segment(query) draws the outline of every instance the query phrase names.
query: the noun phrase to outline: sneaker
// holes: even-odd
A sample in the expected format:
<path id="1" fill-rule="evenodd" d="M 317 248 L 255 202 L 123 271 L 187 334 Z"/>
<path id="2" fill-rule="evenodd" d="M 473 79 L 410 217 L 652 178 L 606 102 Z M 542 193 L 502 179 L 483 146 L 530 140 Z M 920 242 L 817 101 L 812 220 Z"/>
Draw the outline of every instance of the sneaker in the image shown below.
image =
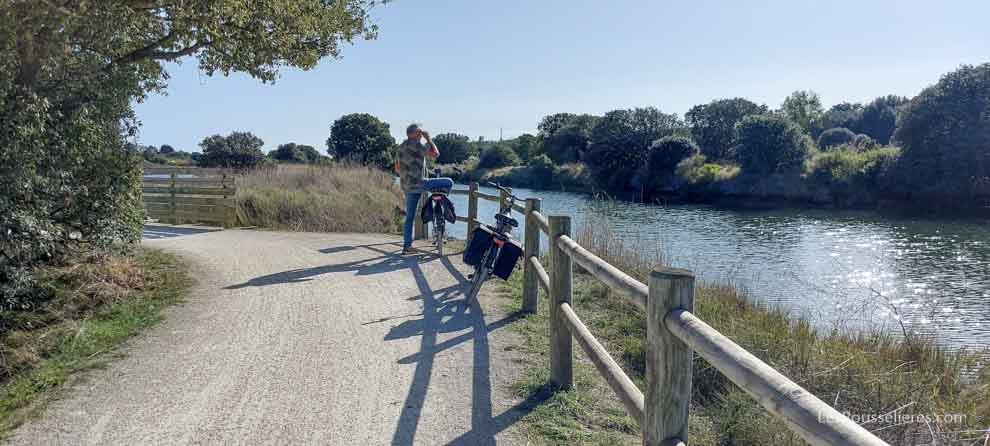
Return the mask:
<path id="1" fill-rule="evenodd" d="M 411 247 L 403 247 L 402 252 L 401 250 L 401 255 L 407 255 L 413 252 Z"/>

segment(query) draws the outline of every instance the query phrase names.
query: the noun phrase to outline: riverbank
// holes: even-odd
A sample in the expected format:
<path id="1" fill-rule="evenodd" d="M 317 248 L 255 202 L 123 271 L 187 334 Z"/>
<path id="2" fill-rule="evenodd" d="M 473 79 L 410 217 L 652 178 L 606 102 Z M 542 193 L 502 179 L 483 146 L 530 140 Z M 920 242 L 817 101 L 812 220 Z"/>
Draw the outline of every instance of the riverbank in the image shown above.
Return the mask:
<path id="1" fill-rule="evenodd" d="M 800 170 L 763 176 L 746 174 L 736 165 L 709 162 L 701 155 L 681 160 L 674 172 L 660 175 L 639 175 L 634 183 L 641 185 L 634 190 L 610 191 L 597 187 L 588 166 L 578 162 L 557 166 L 549 162 L 531 162 L 525 165 L 488 169 L 478 168 L 474 159 L 458 164 L 440 166 L 444 174 L 463 184 L 493 181 L 507 187 L 592 194 L 627 201 L 666 204 L 708 204 L 726 208 L 747 209 L 777 209 L 786 208 L 872 210 L 909 215 L 927 215 L 933 212 L 963 218 L 990 217 L 990 196 L 984 200 L 961 201 L 952 195 L 918 195 L 903 186 L 903 179 L 891 170 L 891 165 L 901 153 L 897 147 L 879 147 L 867 150 L 839 149 L 814 153 Z"/>
<path id="2" fill-rule="evenodd" d="M 923 415 L 934 420 L 899 424 L 890 418 L 863 424 L 891 444 L 946 444 L 956 440 L 983 438 L 990 423 L 990 370 L 984 364 L 986 352 L 954 351 L 940 348 L 924 336 L 903 338 L 881 330 L 853 332 L 814 330 L 808 321 L 773 308 L 756 305 L 735 287 L 702 282 L 697 290 L 696 313 L 709 324 L 841 412 L 861 416 L 895 414 L 898 421 Z M 626 415 L 617 398 L 579 350 L 573 391 L 554 393 L 547 402 L 523 419 L 529 439 L 535 444 L 588 445 L 639 444 L 637 423 Z M 695 358 L 690 443 L 697 445 L 804 444 L 781 422 L 770 416 L 752 399 L 703 360 Z M 574 289 L 574 309 L 642 390 L 645 359 L 645 315 L 622 299 L 611 296 L 605 287 L 577 268 Z M 548 370 L 544 360 L 549 351 L 546 298 L 542 295 L 540 312 L 514 325 L 525 340 L 524 349 L 538 359 L 527 365 L 529 373 L 515 385 L 522 397 L 547 392 Z M 579 235 L 581 244 L 632 275 L 644 280 L 653 264 L 599 225 L 587 225 Z M 505 290 L 521 306 L 521 276 L 515 275 Z"/>
<path id="3" fill-rule="evenodd" d="M 0 342 L 0 439 L 13 428 L 42 409 L 51 396 L 78 372 L 104 364 L 118 346 L 137 333 L 157 323 L 166 307 L 179 301 L 191 282 L 183 264 L 174 256 L 158 250 L 141 248 L 133 252 L 104 258 L 79 258 L 61 265 L 44 267 L 35 272 L 41 287 L 53 297 L 36 308 L 2 312 L 4 328 Z"/>

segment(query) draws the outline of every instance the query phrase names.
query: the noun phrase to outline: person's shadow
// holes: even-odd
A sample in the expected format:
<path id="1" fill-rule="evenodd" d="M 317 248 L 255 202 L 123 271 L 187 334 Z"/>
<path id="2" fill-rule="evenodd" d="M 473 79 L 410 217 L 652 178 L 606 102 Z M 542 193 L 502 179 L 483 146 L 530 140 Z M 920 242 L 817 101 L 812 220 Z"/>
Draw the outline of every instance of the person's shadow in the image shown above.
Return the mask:
<path id="1" fill-rule="evenodd" d="M 242 283 L 228 286 L 224 289 L 236 289 L 265 286 L 276 284 L 286 284 L 310 281 L 315 277 L 326 274 L 342 272 L 353 272 L 357 275 L 362 276 L 381 274 L 410 268 L 418 264 L 429 260 L 425 255 L 403 256 L 399 254 L 383 250 L 377 247 L 391 244 L 372 244 L 374 245 L 340 246 L 322 249 L 319 252 L 330 254 L 338 253 L 362 248 L 372 250 L 382 255 L 376 257 L 335 264 L 331 264 L 308 268 L 294 269 L 272 274 L 256 277 Z"/>

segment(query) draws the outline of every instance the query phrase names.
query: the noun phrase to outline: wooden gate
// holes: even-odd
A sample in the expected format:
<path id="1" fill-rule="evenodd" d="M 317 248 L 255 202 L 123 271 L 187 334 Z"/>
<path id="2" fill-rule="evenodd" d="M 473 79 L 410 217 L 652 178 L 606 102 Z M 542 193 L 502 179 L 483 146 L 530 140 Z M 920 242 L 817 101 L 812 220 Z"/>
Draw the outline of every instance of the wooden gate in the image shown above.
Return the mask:
<path id="1" fill-rule="evenodd" d="M 232 171 L 227 169 L 153 167 L 145 166 L 142 189 L 146 212 L 148 217 L 172 224 L 191 223 L 205 223 L 228 227 L 234 226 L 236 222 L 236 203 L 234 197 L 236 190 L 235 177 Z"/>

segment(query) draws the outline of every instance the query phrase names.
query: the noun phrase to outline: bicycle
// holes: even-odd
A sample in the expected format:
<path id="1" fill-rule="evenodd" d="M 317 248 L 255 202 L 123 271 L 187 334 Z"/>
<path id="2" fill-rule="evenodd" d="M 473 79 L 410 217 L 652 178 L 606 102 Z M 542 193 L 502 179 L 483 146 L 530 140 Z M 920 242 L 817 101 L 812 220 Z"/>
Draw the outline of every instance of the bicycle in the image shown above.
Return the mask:
<path id="1" fill-rule="evenodd" d="M 434 228 L 434 237 L 433 244 L 436 245 L 438 255 L 442 257 L 444 254 L 444 244 L 446 240 L 445 225 L 446 227 L 444 202 L 450 190 L 446 188 L 432 188 L 430 192 L 430 205 L 433 210 L 432 221 Z M 430 179 L 440 178 L 441 173 L 441 169 L 435 168 Z"/>
<path id="2" fill-rule="evenodd" d="M 475 299 L 482 286 L 491 276 L 495 270 L 496 262 L 504 247 L 511 240 L 510 236 L 512 229 L 519 227 L 519 222 L 511 217 L 513 205 L 516 201 L 522 201 L 522 199 L 513 195 L 510 190 L 502 187 L 496 183 L 487 183 L 487 185 L 502 191 L 507 198 L 500 209 L 495 215 L 496 226 L 483 225 L 492 232 L 490 239 L 483 239 L 477 236 L 472 237 L 471 243 L 475 243 L 474 239 L 476 238 L 487 245 L 481 259 L 475 266 L 475 271 L 471 278 L 472 282 L 471 288 L 467 296 L 467 300 Z M 475 230 L 482 230 L 480 226 Z"/>

